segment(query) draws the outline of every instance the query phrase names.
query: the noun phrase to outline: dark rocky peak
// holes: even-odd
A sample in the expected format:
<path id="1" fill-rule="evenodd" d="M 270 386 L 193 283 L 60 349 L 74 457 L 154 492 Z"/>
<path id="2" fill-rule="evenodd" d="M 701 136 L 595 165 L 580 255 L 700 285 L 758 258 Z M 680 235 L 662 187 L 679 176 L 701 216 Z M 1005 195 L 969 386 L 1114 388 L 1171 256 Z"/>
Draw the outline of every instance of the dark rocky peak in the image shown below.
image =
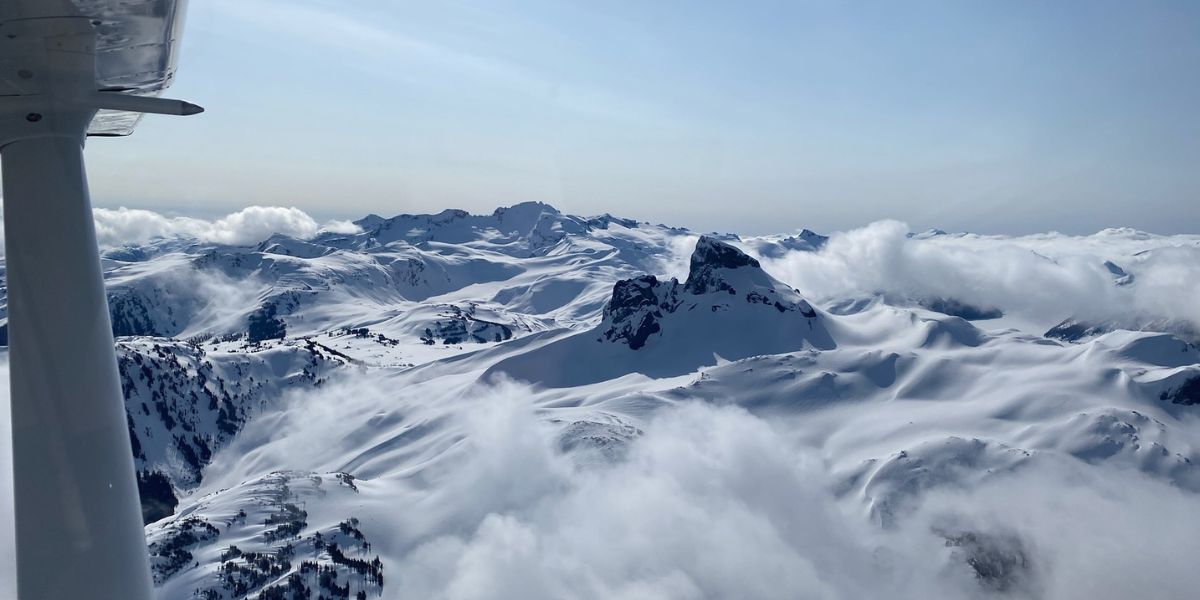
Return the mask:
<path id="1" fill-rule="evenodd" d="M 707 236 L 701 236 L 690 259 L 689 273 L 685 288 L 689 292 L 696 295 L 717 291 L 726 291 L 736 293 L 725 280 L 721 271 L 745 268 L 761 270 L 760 263 L 736 247 Z"/>
<path id="2" fill-rule="evenodd" d="M 620 281 L 614 285 L 612 297 L 605 307 L 600 339 L 626 344 L 635 351 L 645 345 L 650 337 L 663 331 L 667 320 L 682 317 L 684 329 L 709 326 L 698 324 L 694 316 L 678 317 L 681 313 L 687 315 L 706 315 L 703 320 L 713 320 L 714 324 L 727 319 L 726 315 L 758 315 L 751 319 L 775 327 L 773 319 L 790 314 L 805 319 L 815 319 L 818 314 L 800 293 L 776 280 L 762 270 L 759 262 L 736 247 L 708 236 L 700 237 L 691 259 L 691 269 L 686 284 L 681 284 L 675 279 L 664 281 L 649 275 Z"/>
<path id="3" fill-rule="evenodd" d="M 648 310 L 665 309 L 669 310 L 672 306 L 672 301 L 678 284 L 677 280 L 663 281 L 652 275 L 645 275 L 636 278 L 618 281 L 614 286 L 611 299 L 604 309 L 604 318 L 612 320 L 623 320 L 636 311 Z"/>
<path id="4" fill-rule="evenodd" d="M 643 346 L 650 335 L 661 331 L 660 322 L 664 315 L 673 311 L 678 305 L 676 298 L 679 285 L 678 280 L 662 281 L 650 274 L 635 278 L 619 281 L 614 286 L 612 298 L 604 310 L 604 319 L 608 326 L 602 336 L 609 341 L 624 342 L 635 350 Z"/>
<path id="5" fill-rule="evenodd" d="M 745 266 L 760 268 L 759 262 L 734 246 L 717 240 L 708 236 L 701 236 L 698 241 L 691 257 L 690 273 L 696 273 L 698 269 L 707 267 L 728 268 L 737 268 Z"/>

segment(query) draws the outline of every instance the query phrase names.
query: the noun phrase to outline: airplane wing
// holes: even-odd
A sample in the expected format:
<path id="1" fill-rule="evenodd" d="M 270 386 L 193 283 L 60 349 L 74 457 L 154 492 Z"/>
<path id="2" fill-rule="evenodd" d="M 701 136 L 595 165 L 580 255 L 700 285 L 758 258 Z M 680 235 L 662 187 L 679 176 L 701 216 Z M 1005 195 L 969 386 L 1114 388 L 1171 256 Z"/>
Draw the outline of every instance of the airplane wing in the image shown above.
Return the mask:
<path id="1" fill-rule="evenodd" d="M 1 0 L 0 5 L 0 154 L 2 158 L 14 503 L 16 518 L 17 594 L 23 600 L 82 598 L 149 600 L 152 587 L 131 446 L 83 161 L 83 146 L 86 135 L 128 135 L 144 112 L 187 115 L 203 110 L 192 104 L 158 97 L 174 77 L 185 0 Z"/>

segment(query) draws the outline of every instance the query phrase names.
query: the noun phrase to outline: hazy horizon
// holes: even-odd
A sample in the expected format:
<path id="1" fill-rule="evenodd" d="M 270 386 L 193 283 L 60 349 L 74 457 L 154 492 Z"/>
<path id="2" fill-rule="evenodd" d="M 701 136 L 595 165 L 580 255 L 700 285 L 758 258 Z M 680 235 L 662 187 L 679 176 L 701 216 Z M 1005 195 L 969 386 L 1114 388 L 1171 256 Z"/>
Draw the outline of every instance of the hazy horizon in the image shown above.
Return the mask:
<path id="1" fill-rule="evenodd" d="M 177 83 L 168 94 L 203 104 L 209 112 L 187 120 L 148 116 L 131 139 L 92 139 L 88 150 L 95 205 L 220 215 L 248 205 L 295 206 L 325 218 L 352 219 L 367 214 L 429 213 L 452 207 L 478 213 L 525 201 L 543 201 L 571 214 L 616 214 L 697 229 L 763 233 L 805 227 L 820 231 L 846 230 L 885 218 L 901 218 L 915 227 L 1016 235 L 1051 230 L 1077 234 L 1124 226 L 1166 234 L 1195 231 L 1200 215 L 1200 125 L 1193 108 L 1200 105 L 1200 7 L 1195 4 L 1096 2 L 961 4 L 939 2 L 844 4 L 755 2 L 734 7 L 713 3 L 444 2 L 362 2 L 353 9 L 316 0 L 215 0 L 191 5 Z"/>
<path id="2" fill-rule="evenodd" d="M 680 215 L 680 219 L 665 221 L 646 218 L 637 212 L 621 213 L 608 210 L 590 211 L 577 211 L 565 209 L 557 204 L 535 200 L 527 200 L 471 209 L 455 205 L 416 211 L 400 207 L 390 211 L 387 206 L 358 213 L 333 210 L 308 209 L 280 204 L 270 205 L 257 204 L 203 207 L 120 203 L 107 204 L 94 203 L 94 208 L 115 212 L 123 211 L 148 211 L 167 219 L 194 219 L 207 222 L 217 222 L 250 210 L 263 209 L 298 210 L 319 225 L 353 222 L 373 214 L 387 219 L 405 214 L 434 214 L 447 210 L 464 210 L 473 215 L 488 215 L 500 208 L 510 207 L 521 202 L 542 202 L 565 214 L 582 217 L 592 217 L 606 214 L 639 222 L 686 229 L 696 234 L 717 233 L 752 237 L 779 234 L 794 234 L 805 229 L 821 234 L 844 233 L 861 229 L 880 222 L 895 221 L 908 225 L 911 233 L 941 230 L 953 234 L 963 233 L 985 236 L 1018 237 L 1057 234 L 1072 236 L 1089 236 L 1106 230 L 1129 229 L 1160 236 L 1170 236 L 1196 233 L 1197 228 L 1185 223 L 1175 231 L 1162 231 L 1119 225 L 1091 229 L 1065 230 L 1050 227 L 1003 231 L 999 230 L 955 228 L 942 226 L 935 222 L 923 226 L 901 215 L 881 217 L 847 225 L 843 227 L 819 228 L 807 224 L 801 214 L 764 219 L 773 223 L 760 226 L 741 229 L 718 225 L 712 227 L 696 226 L 693 222 L 708 222 L 689 220 L 688 215 Z M 272 232 L 290 234 L 287 230 Z"/>

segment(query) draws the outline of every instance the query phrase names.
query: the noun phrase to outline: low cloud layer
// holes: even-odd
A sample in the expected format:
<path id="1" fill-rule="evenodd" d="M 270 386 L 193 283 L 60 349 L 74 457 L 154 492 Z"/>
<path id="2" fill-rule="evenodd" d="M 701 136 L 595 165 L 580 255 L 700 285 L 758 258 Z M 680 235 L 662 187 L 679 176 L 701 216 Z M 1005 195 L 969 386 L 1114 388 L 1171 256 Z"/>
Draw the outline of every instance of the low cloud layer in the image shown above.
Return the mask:
<path id="1" fill-rule="evenodd" d="M 562 429 L 529 403 L 531 390 L 510 382 L 408 398 L 356 376 L 349 393 L 335 385 L 294 399 L 285 412 L 253 422 L 241 441 L 217 459 L 222 480 L 207 482 L 212 489 L 234 485 L 253 473 L 301 466 L 334 471 L 353 447 L 372 456 L 370 464 L 355 463 L 366 505 L 381 508 L 355 513 L 383 556 L 395 596 L 463 600 L 514 598 L 637 600 L 724 598 L 762 599 L 963 598 L 1078 599 L 1132 597 L 1150 590 L 1156 598 L 1189 598 L 1200 583 L 1200 574 L 1191 567 L 1194 532 L 1188 528 L 1200 498 L 1158 480 L 1110 466 L 1046 455 L 1022 469 L 975 485 L 949 477 L 937 487 L 920 492 L 889 528 L 870 518 L 866 499 L 829 471 L 821 448 L 797 440 L 802 422 L 764 418 L 733 407 L 687 402 L 651 415 L 620 452 L 609 442 L 587 441 L 564 452 Z M 991 569 L 994 579 L 981 579 L 971 561 Z M 380 428 L 386 423 L 400 424 L 395 432 Z"/>
<path id="2" fill-rule="evenodd" d="M 257 243 L 275 234 L 280 234 L 301 239 L 311 238 L 323 231 L 350 233 L 359 232 L 359 227 L 348 221 L 331 221 L 321 224 L 299 208 L 272 206 L 251 206 L 214 220 L 180 216 L 168 216 L 150 210 L 122 208 L 115 209 L 95 208 L 93 212 L 98 243 L 103 248 L 142 243 L 158 238 L 186 237 L 212 243 L 235 245 L 249 245 Z M 0 252 L 3 252 L 3 231 L 0 227 Z"/>
<path id="3" fill-rule="evenodd" d="M 203 241 L 223 244 L 244 245 L 257 243 L 276 233 L 302 239 L 311 238 L 321 231 L 353 232 L 359 229 L 350 222 L 336 221 L 321 225 L 302 210 L 292 207 L 251 206 L 213 221 L 188 217 L 170 217 L 151 211 L 125 208 L 113 209 L 96 208 L 94 212 L 98 240 L 101 246 L 114 246 L 147 241 L 157 237 L 193 237 Z"/>
<path id="4" fill-rule="evenodd" d="M 1200 580 L 1188 562 L 1190 535 L 1180 530 L 1198 505 L 1195 497 L 1140 475 L 1073 464 L 1046 467 L 999 479 L 983 487 L 931 495 L 893 531 L 869 525 L 854 498 L 837 498 L 815 448 L 797 446 L 771 423 L 740 410 L 691 404 L 660 414 L 632 444 L 626 461 L 599 467 L 570 465 L 531 414 L 513 400 L 492 402 L 492 412 L 472 421 L 472 460 L 460 472 L 470 503 L 482 498 L 510 498 L 514 489 L 525 495 L 518 504 L 499 502 L 470 528 L 433 536 L 401 559 L 397 581 L 406 596 L 466 600 L 500 598 L 701 599 L 996 597 L 1075 599 L 1136 596 L 1140 590 L 1154 590 L 1157 598 L 1187 598 Z M 1005 582 L 980 581 L 968 561 L 1018 551 Z M 980 546 L 947 544 L 947 536 L 971 534 Z M 531 440 L 541 439 L 542 450 L 531 457 Z"/>
<path id="5" fill-rule="evenodd" d="M 1130 327 L 1153 320 L 1185 320 L 1200 331 L 1200 246 L 1200 236 L 1157 236 L 1132 230 L 1106 230 L 1086 237 L 1050 233 L 1023 237 L 955 235 L 910 238 L 908 225 L 894 221 L 883 221 L 843 233 L 835 233 L 821 252 L 791 252 L 777 259 L 764 259 L 764 267 L 817 301 L 832 301 L 855 296 L 879 294 L 914 299 L 950 298 L 982 308 L 998 308 L 1015 317 L 1046 326 L 1068 317 L 1119 321 Z M 1135 276 L 1133 285 L 1118 286 L 1106 260 Z"/>
<path id="6" fill-rule="evenodd" d="M 475 490 L 472 500 L 500 498 L 484 510 L 464 504 L 458 518 L 476 514 L 475 522 L 455 528 L 443 525 L 400 561 L 398 578 L 404 595 L 461 600 L 492 598 L 610 598 L 615 599 L 833 597 L 838 591 L 865 591 L 858 577 L 870 570 L 868 549 L 860 545 L 863 537 L 826 497 L 827 482 L 810 456 L 792 451 L 767 424 L 740 411 L 691 406 L 660 416 L 631 447 L 627 459 L 616 464 L 576 463 L 556 449 L 554 438 L 516 398 L 492 397 L 487 410 L 468 421 L 470 454 L 446 483 L 448 489 L 469 486 Z M 511 501 L 516 491 L 527 497 Z"/>

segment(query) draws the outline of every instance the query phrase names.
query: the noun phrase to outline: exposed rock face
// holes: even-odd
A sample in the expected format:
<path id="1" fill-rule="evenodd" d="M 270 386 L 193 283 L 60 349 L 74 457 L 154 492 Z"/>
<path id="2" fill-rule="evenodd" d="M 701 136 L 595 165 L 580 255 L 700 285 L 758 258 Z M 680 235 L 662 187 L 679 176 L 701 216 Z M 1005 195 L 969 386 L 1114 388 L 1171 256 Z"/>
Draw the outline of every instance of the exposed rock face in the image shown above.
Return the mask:
<path id="1" fill-rule="evenodd" d="M 107 294 L 111 321 L 114 336 L 175 336 L 182 330 L 184 325 L 179 318 L 191 313 L 194 308 L 169 290 L 151 286 L 144 289 L 118 288 L 109 290 Z"/>
<path id="2" fill-rule="evenodd" d="M 708 237 L 700 237 L 691 258 L 688 279 L 684 289 L 693 294 L 701 294 L 717 290 L 736 293 L 723 276 L 722 270 L 746 267 L 761 269 L 759 262 L 735 247 Z"/>
<path id="3" fill-rule="evenodd" d="M 1183 384 L 1176 388 L 1163 391 L 1160 396 L 1160 399 L 1182 405 L 1195 405 L 1200 404 L 1200 375 L 1187 379 Z"/>
<path id="4" fill-rule="evenodd" d="M 217 450 L 227 444 L 255 414 L 277 399 L 285 388 L 318 386 L 330 372 L 346 364 L 346 360 L 315 344 L 298 343 L 268 348 L 248 347 L 215 353 L 206 352 L 201 345 L 160 338 L 131 338 L 117 343 L 119 373 L 125 398 L 127 421 L 138 475 L 144 520 L 149 523 L 171 514 L 177 503 L 176 490 L 188 490 L 199 482 L 203 470 Z"/>
<path id="5" fill-rule="evenodd" d="M 424 329 L 420 337 L 423 343 L 430 345 L 440 342 L 446 344 L 479 343 L 498 343 L 513 338 L 513 330 L 507 325 L 474 317 L 472 310 L 465 310 L 450 304 L 440 319 L 436 320 Z"/>
<path id="6" fill-rule="evenodd" d="M 1200 333 L 1190 323 L 1180 320 L 1146 320 L 1133 317 L 1128 319 L 1099 321 L 1091 321 L 1073 318 L 1066 319 L 1048 330 L 1043 336 L 1069 342 L 1081 342 L 1117 330 L 1146 331 L 1170 333 L 1192 345 L 1200 345 Z"/>
<path id="7" fill-rule="evenodd" d="M 612 324 L 604 333 L 604 338 L 610 341 L 627 343 L 634 350 L 641 348 L 649 336 L 661 331 L 660 321 L 665 313 L 672 312 L 676 304 L 674 300 L 679 286 L 677 280 L 673 279 L 668 282 L 660 282 L 656 277 L 648 275 L 632 279 L 620 281 L 614 287 L 612 299 L 604 311 L 604 319 Z"/>
<path id="8" fill-rule="evenodd" d="M 1044 335 L 1047 337 L 1069 342 L 1076 342 L 1103 334 L 1113 330 L 1112 324 L 1092 323 L 1071 319 L 1066 319 L 1048 330 Z"/>
<path id="9" fill-rule="evenodd" d="M 753 310 L 757 307 L 770 307 L 779 313 L 795 313 L 804 318 L 817 318 L 817 313 L 799 293 L 774 279 L 763 271 L 759 262 L 736 247 L 704 235 L 699 239 L 691 257 L 688 279 L 683 285 L 675 279 L 664 281 L 650 275 L 620 281 L 614 286 L 612 297 L 604 311 L 603 340 L 627 344 L 633 351 L 643 347 L 651 336 L 662 332 L 665 317 L 684 308 L 689 311 L 696 309 L 701 298 L 710 298 L 709 311 L 714 313 L 735 310 Z"/>
<path id="10" fill-rule="evenodd" d="M 982 307 L 963 302 L 953 298 L 930 298 L 918 301 L 919 305 L 930 310 L 953 316 L 959 317 L 968 321 L 994 319 L 1003 317 L 1004 313 L 995 307 Z"/>
<path id="11" fill-rule="evenodd" d="M 148 524 L 173 514 L 178 502 L 170 481 L 164 474 L 156 471 L 138 471 L 137 476 L 138 489 L 142 507 L 143 523 Z"/>
<path id="12" fill-rule="evenodd" d="M 247 322 L 247 332 L 248 340 L 253 343 L 273 339 L 283 339 L 286 335 L 286 324 L 277 317 L 277 307 L 273 304 L 266 304 L 249 316 Z"/>

